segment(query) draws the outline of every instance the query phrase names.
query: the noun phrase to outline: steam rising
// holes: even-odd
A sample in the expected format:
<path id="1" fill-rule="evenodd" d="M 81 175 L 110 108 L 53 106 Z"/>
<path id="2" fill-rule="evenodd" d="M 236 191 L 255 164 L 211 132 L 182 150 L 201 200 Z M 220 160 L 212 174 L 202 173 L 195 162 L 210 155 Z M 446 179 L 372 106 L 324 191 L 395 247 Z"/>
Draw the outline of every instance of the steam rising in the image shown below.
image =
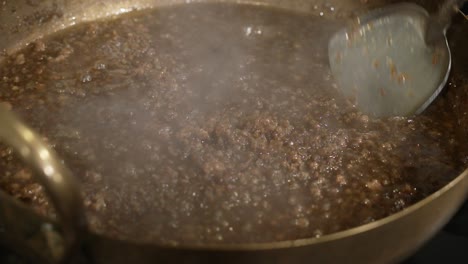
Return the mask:
<path id="1" fill-rule="evenodd" d="M 189 6 L 169 8 L 133 14 L 117 20 L 86 24 L 30 46 L 25 61 L 33 61 L 28 71 L 36 73 L 35 78 L 20 80 L 15 86 L 36 88 L 40 97 L 11 103 L 42 133 L 48 135 L 67 164 L 82 181 L 91 225 L 94 229 L 117 237 L 151 241 L 168 244 L 266 242 L 322 235 L 362 224 L 385 216 L 391 211 L 397 211 L 413 201 L 414 189 L 391 164 L 416 167 L 431 163 L 434 173 L 452 171 L 451 160 L 444 159 L 442 146 L 430 144 L 446 136 L 444 130 L 431 138 L 419 137 L 413 132 L 428 126 L 431 120 L 372 120 L 358 113 L 337 95 L 328 68 L 326 48 L 329 36 L 340 26 L 322 17 L 294 14 L 262 7 L 223 4 L 213 5 L 194 4 Z M 420 159 L 407 151 L 407 144 L 428 145 Z M 433 156 L 441 157 L 438 163 L 424 158 Z M 324 13 L 336 12 L 328 6 Z M 373 210 L 384 206 L 390 210 Z M 424 180 L 413 184 L 419 187 Z M 352 210 L 353 218 L 346 217 Z"/>
<path id="2" fill-rule="evenodd" d="M 281 223 L 264 223 L 263 216 L 276 213 L 286 214 L 291 207 L 304 212 L 293 218 L 289 224 L 297 227 L 284 234 L 285 238 L 310 225 L 305 205 L 309 199 L 309 189 L 300 187 L 300 181 L 310 180 L 312 175 L 284 174 L 281 164 L 287 156 L 300 154 L 286 153 L 301 138 L 294 139 L 294 128 L 304 122 L 304 109 L 291 109 L 291 100 L 300 105 L 315 104 L 324 99 L 322 88 L 332 85 L 327 67 L 326 43 L 334 25 L 310 26 L 317 23 L 318 18 L 306 17 L 297 20 L 281 13 L 226 5 L 222 7 L 186 8 L 156 11 L 151 22 L 142 16 L 134 16 L 129 19 L 112 22 L 103 27 L 88 25 L 76 39 L 83 38 L 82 42 L 57 44 L 62 50 L 57 53 L 60 58 L 64 48 L 73 51 L 65 61 L 70 67 L 56 67 L 56 75 L 73 77 L 50 83 L 57 86 L 64 96 L 64 105 L 71 104 L 70 111 L 61 111 L 62 126 L 55 140 L 64 140 L 63 151 L 77 153 L 68 163 L 73 167 L 87 165 L 74 173 L 85 176 L 88 196 L 87 201 L 97 211 L 90 216 L 96 225 L 101 225 L 103 215 L 123 224 L 132 219 L 140 219 L 140 226 L 119 230 L 121 236 L 134 236 L 152 229 L 156 237 L 171 237 L 162 228 L 170 223 L 172 233 L 195 233 L 198 241 L 235 241 L 235 232 L 250 233 L 253 241 L 272 240 L 268 236 L 260 237 L 260 230 L 280 228 Z M 286 146 L 269 150 L 268 141 Z M 72 76 L 70 70 L 81 72 L 78 77 Z M 95 43 L 93 50 L 83 43 Z M 293 192 L 283 188 L 289 183 Z M 329 211 L 330 205 L 326 202 L 323 208 Z M 78 136 L 75 140 L 68 140 L 70 135 Z M 211 231 L 209 225 L 220 229 Z M 310 95 L 318 92 L 316 99 Z"/>

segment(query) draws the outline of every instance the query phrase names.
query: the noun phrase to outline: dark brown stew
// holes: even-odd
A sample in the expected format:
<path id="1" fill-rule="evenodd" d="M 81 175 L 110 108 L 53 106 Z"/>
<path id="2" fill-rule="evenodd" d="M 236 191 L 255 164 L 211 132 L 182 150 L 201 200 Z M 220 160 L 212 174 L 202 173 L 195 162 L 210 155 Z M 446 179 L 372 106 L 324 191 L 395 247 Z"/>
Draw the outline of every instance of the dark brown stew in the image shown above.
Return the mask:
<path id="1" fill-rule="evenodd" d="M 467 155 L 460 152 L 463 137 L 456 137 L 457 118 L 445 97 L 439 100 L 423 115 L 412 118 L 391 118 L 376 120 L 361 114 L 340 98 L 328 69 L 326 43 L 338 25 L 324 18 L 298 14 L 265 7 L 223 4 L 192 4 L 131 13 L 109 20 L 79 25 L 32 43 L 18 53 L 7 57 L 0 71 L 0 100 L 22 116 L 61 156 L 81 182 L 88 220 L 93 231 L 119 238 L 167 244 L 266 242 L 320 236 L 368 223 L 399 211 L 439 189 L 459 174 L 466 166 Z M 41 213 L 54 216 L 42 189 L 31 177 L 31 173 L 15 156 L 10 149 L 2 145 L 0 149 L 0 184 L 4 190 L 30 204 Z"/>

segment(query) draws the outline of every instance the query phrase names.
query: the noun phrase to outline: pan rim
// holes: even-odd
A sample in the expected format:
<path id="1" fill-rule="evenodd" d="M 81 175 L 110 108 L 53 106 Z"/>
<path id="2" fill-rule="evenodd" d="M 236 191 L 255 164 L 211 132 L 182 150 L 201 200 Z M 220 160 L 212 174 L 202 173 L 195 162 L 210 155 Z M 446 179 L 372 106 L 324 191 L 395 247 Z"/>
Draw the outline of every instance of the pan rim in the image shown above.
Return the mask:
<path id="1" fill-rule="evenodd" d="M 111 237 L 105 234 L 99 234 L 89 229 L 90 234 L 94 236 L 98 236 L 102 238 L 136 245 L 157 247 L 169 249 L 186 250 L 229 251 L 247 251 L 270 250 L 291 248 L 307 246 L 334 241 L 364 233 L 389 224 L 416 212 L 422 208 L 427 206 L 444 195 L 457 186 L 464 183 L 468 187 L 468 167 L 463 172 L 443 187 L 432 194 L 410 206 L 398 212 L 370 223 L 319 237 L 305 238 L 273 242 L 251 243 L 221 244 L 208 243 L 204 244 L 185 244 L 171 245 L 147 242 L 143 242 L 129 239 L 119 239 Z M 139 11 L 147 9 L 160 8 L 171 6 L 187 4 L 181 1 L 176 1 L 168 5 L 154 6 L 143 6 L 132 9 L 120 10 L 123 12 L 117 12 L 86 21 L 80 21 L 79 23 L 92 21 L 96 21 L 123 14 L 132 11 Z M 51 31 L 37 36 L 32 36 L 32 39 L 24 39 L 16 43 L 15 48 L 9 49 L 8 53 L 12 53 L 22 48 L 29 42 L 41 37 L 50 35 L 54 33 L 69 28 L 75 24 L 70 24 L 62 27 L 58 27 Z M 237 0 L 235 1 L 223 1 L 221 2 L 232 3 L 247 5 L 256 5 L 261 6 L 267 4 L 253 0 Z M 195 0 L 190 3 L 208 3 L 213 2 L 212 0 Z M 465 197 L 468 197 L 468 188 L 465 189 Z M 275 6 L 271 7 L 282 9 L 281 7 Z M 302 13 L 297 10 L 290 10 L 295 12 Z"/>
<path id="2" fill-rule="evenodd" d="M 156 243 L 158 242 L 143 242 L 135 240 L 114 238 L 104 234 L 99 234 L 90 230 L 88 231 L 93 235 L 108 240 L 124 243 L 129 243 L 138 246 L 144 246 L 157 247 L 161 249 L 174 250 L 214 251 L 224 251 L 228 252 L 243 251 L 260 251 L 286 249 L 302 247 L 331 242 L 372 231 L 404 218 L 428 206 L 436 200 L 445 195 L 459 185 L 465 183 L 465 197 L 468 198 L 468 168 L 443 187 L 420 201 L 396 213 L 367 224 L 357 226 L 352 228 L 322 236 L 317 238 L 313 237 L 272 242 L 248 243 L 222 244 L 211 243 L 201 244 L 188 244 L 180 243 L 175 245 Z"/>

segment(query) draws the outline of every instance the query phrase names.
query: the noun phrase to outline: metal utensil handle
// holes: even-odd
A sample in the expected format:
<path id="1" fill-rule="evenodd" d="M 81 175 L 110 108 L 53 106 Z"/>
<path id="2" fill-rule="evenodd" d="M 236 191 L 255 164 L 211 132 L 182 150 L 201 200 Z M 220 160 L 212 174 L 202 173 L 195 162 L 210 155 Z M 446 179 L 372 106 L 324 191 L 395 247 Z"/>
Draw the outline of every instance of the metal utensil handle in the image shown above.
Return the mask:
<path id="1" fill-rule="evenodd" d="M 444 39 L 446 31 L 450 25 L 453 17 L 458 11 L 458 8 L 464 4 L 468 0 L 446 0 L 442 5 L 439 10 L 437 14 L 431 17 L 427 27 L 426 36 L 426 43 L 430 45 L 436 44 L 438 42 Z"/>
<path id="2" fill-rule="evenodd" d="M 14 114 L 5 107 L 0 104 L 0 140 L 13 148 L 20 157 L 32 168 L 37 179 L 44 187 L 48 195 L 58 214 L 62 226 L 65 246 L 64 258 L 68 258 L 78 244 L 81 232 L 85 227 L 85 219 L 81 196 L 77 180 L 72 176 L 70 171 L 60 161 L 54 151 L 49 148 L 33 130 L 28 127 Z"/>

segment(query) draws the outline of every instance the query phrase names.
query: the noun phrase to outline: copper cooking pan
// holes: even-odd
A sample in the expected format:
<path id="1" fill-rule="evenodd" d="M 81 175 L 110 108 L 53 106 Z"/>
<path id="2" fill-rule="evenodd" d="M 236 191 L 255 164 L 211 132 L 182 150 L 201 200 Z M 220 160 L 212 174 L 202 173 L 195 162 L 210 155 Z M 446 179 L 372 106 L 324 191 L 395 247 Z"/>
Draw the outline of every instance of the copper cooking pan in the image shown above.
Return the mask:
<path id="1" fill-rule="evenodd" d="M 157 245 L 132 243 L 99 236 L 88 231 L 84 223 L 84 216 L 78 183 L 47 146 L 41 142 L 39 137 L 5 108 L 0 107 L 0 139 L 14 148 L 35 171 L 38 179 L 46 188 L 47 192 L 59 215 L 59 223 L 38 216 L 29 209 L 0 191 L 0 243 L 37 262 L 84 261 L 95 263 L 164 263 L 197 262 L 262 263 L 301 263 L 305 261 L 317 263 L 394 263 L 409 255 L 424 243 L 449 220 L 468 195 L 468 169 L 442 189 L 416 204 L 396 214 L 369 224 L 323 237 L 271 243 L 231 245 L 227 246 L 207 245 L 189 248 L 185 247 L 162 247 Z M 0 49 L 8 53 L 14 52 L 35 39 L 84 21 L 89 21 L 137 9 L 158 7 L 166 5 L 185 4 L 185 0 L 48 0 L 39 1 L 17 0 L 4 2 L 0 9 Z M 226 0 L 222 2 L 238 2 L 267 5 L 303 12 L 315 13 L 326 4 L 330 4 L 342 10 L 338 18 L 335 13 L 323 13 L 330 19 L 343 21 L 355 11 L 392 1 L 332 0 L 327 1 L 317 0 Z M 468 121 L 465 115 L 459 123 L 466 126 Z M 461 129 L 464 136 L 468 136 L 466 127 Z M 468 96 L 468 83 L 459 89 L 465 89 Z M 453 59 L 457 65 L 457 56 Z"/>

